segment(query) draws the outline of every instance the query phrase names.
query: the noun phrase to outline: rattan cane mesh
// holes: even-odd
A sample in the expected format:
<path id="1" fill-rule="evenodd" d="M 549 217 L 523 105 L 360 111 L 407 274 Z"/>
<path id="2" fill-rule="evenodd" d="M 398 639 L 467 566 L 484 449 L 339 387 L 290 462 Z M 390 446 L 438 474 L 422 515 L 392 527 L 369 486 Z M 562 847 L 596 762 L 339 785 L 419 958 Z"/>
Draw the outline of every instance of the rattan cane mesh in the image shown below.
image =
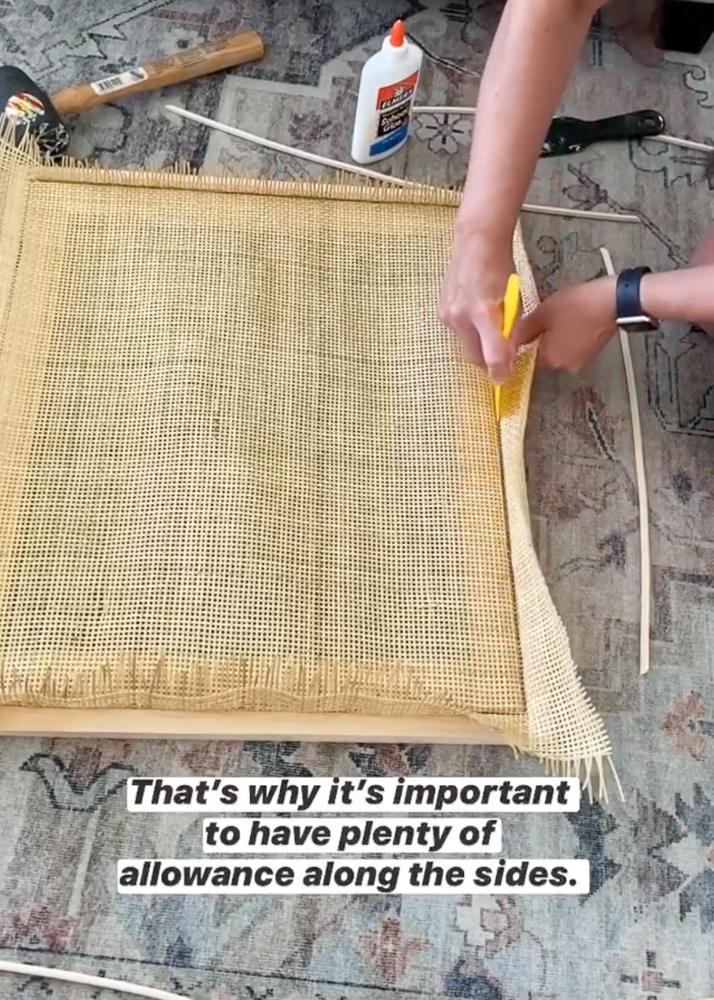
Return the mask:
<path id="1" fill-rule="evenodd" d="M 497 431 L 488 379 L 460 358 L 459 349 L 435 315 L 440 283 L 449 255 L 457 194 L 433 190 L 330 186 L 49 167 L 4 143 L 0 149 L 0 318 L 0 702 L 4 705 L 463 714 L 496 725 L 517 745 L 561 765 L 609 753 L 607 738 L 580 685 L 566 638 L 532 551 L 522 453 L 534 353 L 525 350 L 504 393 L 503 456 L 510 532 L 506 528 Z M 537 297 L 519 234 L 514 247 L 528 309 Z"/>

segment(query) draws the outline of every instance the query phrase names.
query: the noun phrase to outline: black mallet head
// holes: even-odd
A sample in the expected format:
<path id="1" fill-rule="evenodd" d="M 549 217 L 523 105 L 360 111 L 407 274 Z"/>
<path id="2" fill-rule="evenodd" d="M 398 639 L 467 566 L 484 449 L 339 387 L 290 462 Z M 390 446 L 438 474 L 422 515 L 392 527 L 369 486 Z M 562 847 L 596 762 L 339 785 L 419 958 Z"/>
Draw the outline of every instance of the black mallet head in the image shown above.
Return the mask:
<path id="1" fill-rule="evenodd" d="M 66 152 L 69 144 L 69 132 L 54 108 L 48 95 L 23 71 L 15 67 L 3 66 L 0 69 L 0 113 L 14 129 L 14 135 L 18 143 L 28 132 L 37 143 L 42 153 L 53 160 L 58 159 Z"/>

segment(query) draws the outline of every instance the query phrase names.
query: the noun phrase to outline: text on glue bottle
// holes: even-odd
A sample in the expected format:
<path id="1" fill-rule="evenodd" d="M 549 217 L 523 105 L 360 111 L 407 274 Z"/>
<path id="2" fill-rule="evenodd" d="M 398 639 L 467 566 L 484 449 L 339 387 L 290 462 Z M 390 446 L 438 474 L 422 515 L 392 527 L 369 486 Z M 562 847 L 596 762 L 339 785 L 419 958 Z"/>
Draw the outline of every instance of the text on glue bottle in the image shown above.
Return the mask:
<path id="1" fill-rule="evenodd" d="M 364 164 L 381 159 L 393 153 L 405 143 L 408 137 L 412 107 L 417 87 L 422 60 L 422 51 L 406 39 L 404 25 L 398 20 L 379 51 L 367 60 L 361 74 L 351 154 L 354 161 Z"/>

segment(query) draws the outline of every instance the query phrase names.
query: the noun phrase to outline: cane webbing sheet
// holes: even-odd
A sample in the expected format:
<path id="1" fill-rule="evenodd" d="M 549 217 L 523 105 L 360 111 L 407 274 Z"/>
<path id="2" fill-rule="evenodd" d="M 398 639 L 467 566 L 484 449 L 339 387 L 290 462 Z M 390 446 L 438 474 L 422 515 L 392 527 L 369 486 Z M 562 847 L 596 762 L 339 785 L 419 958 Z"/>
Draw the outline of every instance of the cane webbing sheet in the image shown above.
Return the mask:
<path id="1" fill-rule="evenodd" d="M 505 392 L 502 446 L 509 523 L 507 532 L 491 387 L 483 375 L 465 362 L 435 313 L 459 196 L 448 192 L 307 184 L 49 167 L 4 142 L 0 148 L 0 705 L 463 714 L 503 729 L 515 745 L 561 765 L 609 753 L 608 739 L 579 682 L 564 631 L 538 567 L 531 541 L 522 452 L 534 353 L 524 350 Z M 537 300 L 520 234 L 514 246 L 527 309 Z"/>

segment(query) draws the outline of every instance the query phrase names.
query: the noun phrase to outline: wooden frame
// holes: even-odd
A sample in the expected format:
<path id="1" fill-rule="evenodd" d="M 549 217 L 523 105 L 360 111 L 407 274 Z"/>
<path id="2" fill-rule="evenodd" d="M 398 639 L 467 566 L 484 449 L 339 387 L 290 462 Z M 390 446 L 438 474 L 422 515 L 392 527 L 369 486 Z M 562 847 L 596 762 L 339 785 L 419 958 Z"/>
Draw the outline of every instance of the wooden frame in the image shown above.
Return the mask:
<path id="1" fill-rule="evenodd" d="M 330 713 L 234 712 L 96 709 L 68 709 L 0 707 L 0 736 L 42 736 L 82 738 L 253 740 L 290 740 L 312 742 L 420 743 L 462 745 L 509 745 L 506 737 L 465 717 L 451 716 L 378 716 Z"/>

